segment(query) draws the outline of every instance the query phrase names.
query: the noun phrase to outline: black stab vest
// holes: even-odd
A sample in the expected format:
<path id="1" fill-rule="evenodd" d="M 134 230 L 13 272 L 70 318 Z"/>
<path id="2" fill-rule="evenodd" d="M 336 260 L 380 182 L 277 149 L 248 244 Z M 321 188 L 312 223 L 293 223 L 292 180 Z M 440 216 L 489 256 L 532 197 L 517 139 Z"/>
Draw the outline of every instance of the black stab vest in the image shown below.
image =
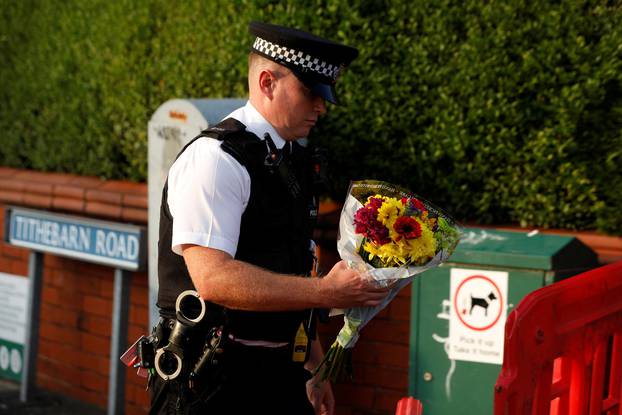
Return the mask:
<path id="1" fill-rule="evenodd" d="M 288 163 L 293 171 L 301 188 L 300 197 L 295 198 L 291 195 L 279 173 L 272 171 L 263 164 L 268 154 L 267 145 L 255 135 L 246 131 L 246 127 L 238 121 L 230 118 L 204 131 L 185 146 L 179 154 L 183 153 L 193 142 L 202 137 L 211 137 L 221 141 L 221 148 L 247 169 L 251 180 L 250 200 L 242 216 L 240 234 L 235 259 L 249 263 L 278 273 L 301 275 L 309 274 L 312 264 L 312 253 L 308 250 L 317 214 L 317 199 L 313 191 L 313 173 L 311 160 L 307 149 L 294 142 Z M 168 182 L 164 186 L 160 213 L 158 275 L 159 281 L 158 306 L 163 317 L 175 318 L 175 299 L 184 290 L 195 289 L 182 256 L 173 253 L 171 247 L 173 220 L 167 204 Z M 300 324 L 308 315 L 308 310 L 281 312 L 255 312 L 227 309 L 226 314 L 230 333 L 242 339 L 291 342 Z M 208 313 L 217 321 L 223 313 L 220 306 L 208 303 Z"/>

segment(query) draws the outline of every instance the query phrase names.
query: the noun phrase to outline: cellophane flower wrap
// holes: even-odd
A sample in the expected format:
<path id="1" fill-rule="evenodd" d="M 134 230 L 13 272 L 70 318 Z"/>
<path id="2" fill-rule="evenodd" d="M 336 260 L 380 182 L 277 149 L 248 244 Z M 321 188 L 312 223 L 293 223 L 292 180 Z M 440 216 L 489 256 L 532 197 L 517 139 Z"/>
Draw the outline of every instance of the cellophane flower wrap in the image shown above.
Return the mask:
<path id="1" fill-rule="evenodd" d="M 381 286 L 390 288 L 389 294 L 378 307 L 357 307 L 344 310 L 344 325 L 316 372 L 322 371 L 321 380 L 330 379 L 334 381 L 352 378 L 351 351 L 358 339 L 360 331 L 370 320 L 390 303 L 400 290 L 412 280 L 414 276 L 446 261 L 453 252 L 459 240 L 461 232 L 459 227 L 451 217 L 421 198 L 406 189 L 380 181 L 352 181 L 341 213 L 337 246 L 341 258 L 347 261 L 350 267 L 358 270 Z"/>

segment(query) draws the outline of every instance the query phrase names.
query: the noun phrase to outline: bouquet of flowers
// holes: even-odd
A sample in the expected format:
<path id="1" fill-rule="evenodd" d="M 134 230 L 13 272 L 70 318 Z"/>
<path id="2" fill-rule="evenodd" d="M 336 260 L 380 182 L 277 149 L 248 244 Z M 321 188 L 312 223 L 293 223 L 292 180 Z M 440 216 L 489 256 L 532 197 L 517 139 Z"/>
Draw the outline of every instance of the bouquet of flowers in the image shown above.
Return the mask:
<path id="1" fill-rule="evenodd" d="M 384 182 L 367 180 L 352 182 L 341 213 L 337 246 L 341 258 L 347 261 L 350 267 L 358 270 L 381 286 L 390 287 L 389 293 L 381 305 L 374 307 L 357 307 L 344 310 L 344 325 L 316 371 L 323 370 L 321 378 L 335 381 L 352 377 L 351 352 L 359 337 L 360 330 L 379 312 L 388 305 L 401 289 L 410 282 L 415 275 L 439 265 L 447 260 L 457 245 L 462 231 L 452 218 L 408 190 Z"/>

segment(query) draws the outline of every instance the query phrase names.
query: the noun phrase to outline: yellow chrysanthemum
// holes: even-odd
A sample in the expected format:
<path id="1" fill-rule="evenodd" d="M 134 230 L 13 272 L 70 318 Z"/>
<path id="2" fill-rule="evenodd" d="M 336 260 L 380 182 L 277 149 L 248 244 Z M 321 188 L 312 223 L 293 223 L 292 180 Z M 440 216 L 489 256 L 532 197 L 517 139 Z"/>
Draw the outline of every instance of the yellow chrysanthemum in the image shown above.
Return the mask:
<path id="1" fill-rule="evenodd" d="M 390 230 L 393 228 L 393 225 L 397 219 L 403 212 L 404 207 L 401 201 L 394 198 L 385 198 L 385 199 L 382 205 L 378 210 L 378 221 L 380 222 Z"/>
<path id="2" fill-rule="evenodd" d="M 408 247 L 402 240 L 396 243 L 389 243 L 384 245 L 380 247 L 378 255 L 382 260 L 382 261 L 388 265 L 395 265 L 399 266 L 405 264 L 408 260 Z"/>
<path id="3" fill-rule="evenodd" d="M 379 250 L 377 246 L 371 242 L 366 242 L 363 246 L 364 251 L 365 251 L 370 254 L 369 258 L 370 260 L 379 255 Z"/>
<path id="4" fill-rule="evenodd" d="M 407 240 L 410 262 L 415 263 L 420 263 L 421 261 L 434 256 L 436 252 L 436 240 L 432 231 L 423 223 L 421 225 L 421 235 L 419 238 Z"/>

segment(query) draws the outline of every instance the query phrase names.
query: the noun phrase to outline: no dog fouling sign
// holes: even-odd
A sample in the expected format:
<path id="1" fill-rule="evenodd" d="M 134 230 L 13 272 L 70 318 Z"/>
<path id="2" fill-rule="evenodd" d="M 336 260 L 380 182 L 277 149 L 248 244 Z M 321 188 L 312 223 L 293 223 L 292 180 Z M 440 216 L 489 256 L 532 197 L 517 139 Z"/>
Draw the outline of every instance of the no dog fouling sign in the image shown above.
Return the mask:
<path id="1" fill-rule="evenodd" d="M 458 269 L 453 268 L 450 273 L 450 301 L 451 305 L 449 335 L 449 359 L 496 364 L 502 364 L 508 292 L 508 273 L 499 271 Z"/>

